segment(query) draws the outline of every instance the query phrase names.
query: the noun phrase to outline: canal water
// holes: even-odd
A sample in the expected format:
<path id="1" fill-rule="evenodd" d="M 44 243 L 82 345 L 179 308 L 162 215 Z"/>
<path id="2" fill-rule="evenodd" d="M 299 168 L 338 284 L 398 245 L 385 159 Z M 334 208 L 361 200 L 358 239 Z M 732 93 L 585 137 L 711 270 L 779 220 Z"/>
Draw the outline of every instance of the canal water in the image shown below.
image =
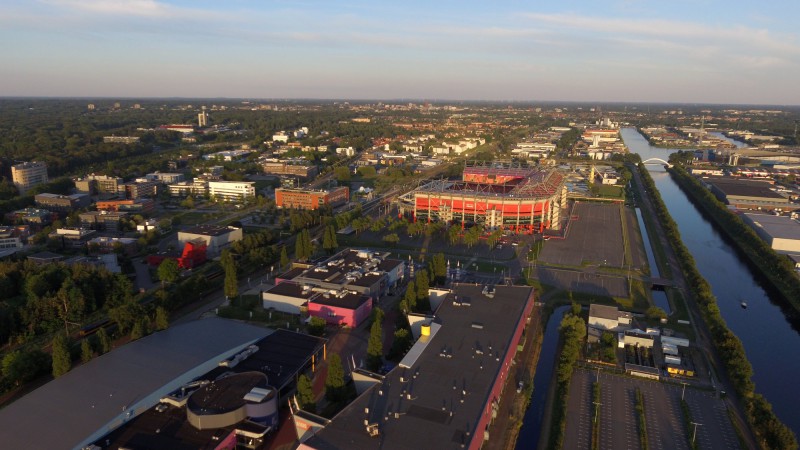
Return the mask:
<path id="1" fill-rule="evenodd" d="M 556 309 L 550 317 L 545 328 L 540 354 L 534 378 L 534 388 L 529 409 L 525 413 L 521 430 L 517 440 L 516 450 L 529 450 L 537 447 L 541 434 L 542 422 L 545 412 L 546 400 L 552 379 L 556 355 L 556 351 L 559 335 L 559 325 L 568 306 L 563 306 Z"/>
<path id="2" fill-rule="evenodd" d="M 641 210 L 637 207 L 635 210 L 641 235 L 647 258 L 650 275 L 655 278 L 660 277 L 660 272 L 655 260 L 651 243 L 649 239 L 649 235 L 642 216 Z M 668 299 L 665 291 L 661 290 L 653 290 L 651 294 L 654 304 L 664 310 L 669 315 L 671 312 Z"/>
<path id="3" fill-rule="evenodd" d="M 723 317 L 732 331 L 740 338 L 753 367 L 756 390 L 770 402 L 779 418 L 791 428 L 796 434 L 800 435 L 800 414 L 796 413 L 800 404 L 800 389 L 795 379 L 800 370 L 800 321 L 792 310 L 783 309 L 770 295 L 728 241 L 716 231 L 694 206 L 661 166 L 648 166 L 651 175 L 672 217 L 678 225 L 684 243 L 692 254 L 701 273 L 711 285 Z M 631 153 L 638 153 L 643 160 L 654 157 L 666 160 L 673 150 L 652 147 L 634 128 L 625 128 L 620 132 Z M 747 310 L 741 307 L 742 300 L 747 302 Z"/>

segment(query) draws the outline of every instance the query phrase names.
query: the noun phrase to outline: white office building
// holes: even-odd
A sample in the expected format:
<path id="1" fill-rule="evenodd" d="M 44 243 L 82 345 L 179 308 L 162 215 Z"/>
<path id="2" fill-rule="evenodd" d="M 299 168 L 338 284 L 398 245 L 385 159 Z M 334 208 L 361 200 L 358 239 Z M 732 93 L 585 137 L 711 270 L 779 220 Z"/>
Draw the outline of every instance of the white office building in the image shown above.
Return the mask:
<path id="1" fill-rule="evenodd" d="M 236 181 L 210 181 L 208 184 L 209 194 L 211 197 L 225 201 L 240 201 L 255 196 L 254 182 Z"/>

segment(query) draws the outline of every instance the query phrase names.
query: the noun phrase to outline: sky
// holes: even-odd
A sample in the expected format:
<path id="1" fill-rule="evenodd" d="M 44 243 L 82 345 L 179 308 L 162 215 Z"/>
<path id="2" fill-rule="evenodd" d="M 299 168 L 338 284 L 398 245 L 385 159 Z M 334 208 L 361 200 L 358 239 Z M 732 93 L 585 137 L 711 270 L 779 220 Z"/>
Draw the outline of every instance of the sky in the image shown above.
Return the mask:
<path id="1" fill-rule="evenodd" d="M 401 0 L 385 1 L 103 0 L 0 0 L 0 96 L 111 97 L 192 97 L 540 101 L 655 102 L 800 105 L 800 2 L 794 0 L 756 1 L 676 0 L 542 1 Z"/>

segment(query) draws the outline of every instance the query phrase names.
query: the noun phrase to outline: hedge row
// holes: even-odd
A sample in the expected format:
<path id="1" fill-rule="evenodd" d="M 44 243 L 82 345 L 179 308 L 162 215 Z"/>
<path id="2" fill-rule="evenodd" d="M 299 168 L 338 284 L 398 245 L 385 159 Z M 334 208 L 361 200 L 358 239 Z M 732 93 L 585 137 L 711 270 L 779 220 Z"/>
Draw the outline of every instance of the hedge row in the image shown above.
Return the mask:
<path id="1" fill-rule="evenodd" d="M 693 256 L 682 242 L 677 225 L 671 217 L 653 181 L 643 164 L 638 166 L 642 181 L 649 193 L 657 216 L 680 263 L 682 272 L 694 296 L 718 353 L 725 366 L 734 388 L 744 401 L 748 419 L 763 448 L 797 449 L 798 445 L 793 432 L 774 415 L 768 402 L 762 397 L 754 393 L 755 386 L 752 380 L 752 367 L 747 359 L 742 343 L 728 327 L 722 316 L 710 286 L 697 269 Z"/>

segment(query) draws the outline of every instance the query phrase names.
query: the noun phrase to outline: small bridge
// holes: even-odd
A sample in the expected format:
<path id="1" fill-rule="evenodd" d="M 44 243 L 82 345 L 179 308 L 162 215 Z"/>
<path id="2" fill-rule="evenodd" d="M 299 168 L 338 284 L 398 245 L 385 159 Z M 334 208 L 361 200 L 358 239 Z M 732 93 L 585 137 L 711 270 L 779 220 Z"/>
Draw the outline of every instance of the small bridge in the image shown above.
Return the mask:
<path id="1" fill-rule="evenodd" d="M 673 166 L 669 162 L 659 158 L 650 158 L 642 162 L 642 164 L 647 165 L 664 165 L 668 167 L 672 167 Z"/>
<path id="2" fill-rule="evenodd" d="M 663 290 L 667 287 L 672 287 L 675 285 L 673 281 L 668 279 L 655 277 L 645 278 L 644 277 L 644 281 L 649 282 L 651 285 L 653 290 Z"/>

